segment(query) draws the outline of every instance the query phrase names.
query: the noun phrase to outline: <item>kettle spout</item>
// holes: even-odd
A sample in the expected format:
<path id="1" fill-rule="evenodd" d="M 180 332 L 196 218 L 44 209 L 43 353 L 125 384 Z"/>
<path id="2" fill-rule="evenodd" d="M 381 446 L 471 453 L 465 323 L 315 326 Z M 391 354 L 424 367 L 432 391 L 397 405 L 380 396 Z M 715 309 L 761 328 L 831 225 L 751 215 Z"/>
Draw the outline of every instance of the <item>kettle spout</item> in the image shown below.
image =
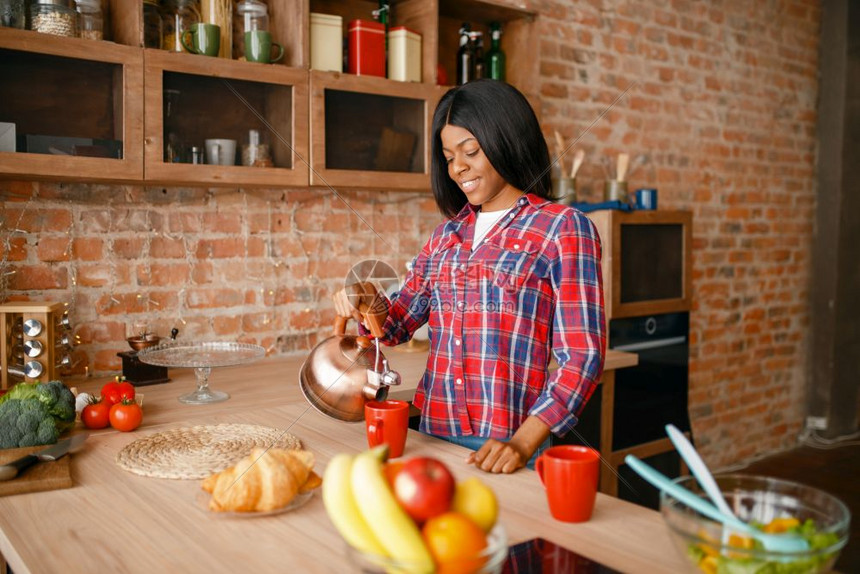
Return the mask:
<path id="1" fill-rule="evenodd" d="M 368 369 L 367 374 L 368 374 L 367 381 L 362 390 L 363 397 L 368 401 L 372 400 L 379 401 L 383 401 L 387 399 L 389 387 L 381 382 L 381 374 Z"/>

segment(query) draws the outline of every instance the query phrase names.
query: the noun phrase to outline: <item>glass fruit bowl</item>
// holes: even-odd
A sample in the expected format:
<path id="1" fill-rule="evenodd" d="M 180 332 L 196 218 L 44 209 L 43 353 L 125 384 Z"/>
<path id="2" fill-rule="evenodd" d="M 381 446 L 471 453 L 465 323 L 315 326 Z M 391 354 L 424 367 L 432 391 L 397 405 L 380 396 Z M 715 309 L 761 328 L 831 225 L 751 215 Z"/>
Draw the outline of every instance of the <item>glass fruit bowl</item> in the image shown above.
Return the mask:
<path id="1" fill-rule="evenodd" d="M 445 564 L 444 572 L 468 572 L 472 574 L 499 574 L 508 556 L 508 543 L 506 533 L 501 524 L 496 524 L 487 535 L 488 546 L 474 557 L 464 560 L 464 563 L 450 562 Z M 412 564 L 385 556 L 363 552 L 347 545 L 349 561 L 353 565 L 354 571 L 369 574 L 386 574 L 394 572 L 401 574 L 432 574 L 417 564 Z"/>
<path id="2" fill-rule="evenodd" d="M 730 531 L 724 533 L 722 525 L 705 517 L 665 492 L 661 493 L 660 505 L 661 513 L 669 528 L 676 547 L 688 559 L 692 572 L 732 572 L 743 573 L 766 572 L 800 574 L 811 574 L 830 571 L 848 539 L 850 518 L 850 512 L 840 500 L 820 490 L 794 482 L 753 475 L 717 475 L 715 479 L 728 504 L 738 518 L 748 523 L 760 525 L 767 533 L 796 532 L 808 540 L 809 550 L 789 553 L 765 550 L 759 541 Z M 676 483 L 707 498 L 693 476 L 677 478 Z"/>

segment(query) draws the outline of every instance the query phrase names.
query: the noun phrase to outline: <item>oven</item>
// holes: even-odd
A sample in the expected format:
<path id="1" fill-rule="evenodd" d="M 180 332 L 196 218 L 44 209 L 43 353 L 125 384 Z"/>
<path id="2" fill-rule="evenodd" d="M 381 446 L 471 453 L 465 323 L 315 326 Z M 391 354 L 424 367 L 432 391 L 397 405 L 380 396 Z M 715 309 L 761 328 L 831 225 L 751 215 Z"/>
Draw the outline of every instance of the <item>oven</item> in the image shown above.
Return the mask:
<path id="1" fill-rule="evenodd" d="M 611 349 L 638 354 L 639 361 L 637 366 L 615 370 L 615 392 L 613 414 L 612 451 L 630 450 L 637 446 L 666 438 L 665 425 L 671 423 L 687 433 L 691 430 L 688 409 L 689 312 L 672 313 L 614 319 L 609 322 L 609 339 Z M 600 417 L 603 385 L 599 385 L 583 412 L 578 425 L 568 436 L 553 442 L 568 444 L 586 444 L 600 450 Z M 618 496 L 623 499 L 656 509 L 659 504 L 658 492 L 622 463 L 618 468 Z M 668 476 L 677 477 L 681 472 L 680 458 L 674 448 L 644 458 L 644 460 Z M 604 464 L 600 472 L 612 472 L 611 468 Z"/>

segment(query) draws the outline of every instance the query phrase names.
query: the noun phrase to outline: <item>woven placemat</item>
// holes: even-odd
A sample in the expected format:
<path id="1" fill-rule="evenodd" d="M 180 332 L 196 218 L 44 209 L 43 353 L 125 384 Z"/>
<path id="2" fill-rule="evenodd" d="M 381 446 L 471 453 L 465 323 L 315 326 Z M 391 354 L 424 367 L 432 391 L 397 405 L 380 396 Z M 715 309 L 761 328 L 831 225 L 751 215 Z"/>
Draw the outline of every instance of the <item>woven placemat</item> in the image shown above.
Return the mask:
<path id="1" fill-rule="evenodd" d="M 175 479 L 202 479 L 232 466 L 249 454 L 254 447 L 276 447 L 288 449 L 301 449 L 301 442 L 296 436 L 275 428 L 245 424 L 217 424 L 173 429 L 147 436 L 128 444 L 117 454 L 116 462 L 123 469 L 142 476 Z"/>

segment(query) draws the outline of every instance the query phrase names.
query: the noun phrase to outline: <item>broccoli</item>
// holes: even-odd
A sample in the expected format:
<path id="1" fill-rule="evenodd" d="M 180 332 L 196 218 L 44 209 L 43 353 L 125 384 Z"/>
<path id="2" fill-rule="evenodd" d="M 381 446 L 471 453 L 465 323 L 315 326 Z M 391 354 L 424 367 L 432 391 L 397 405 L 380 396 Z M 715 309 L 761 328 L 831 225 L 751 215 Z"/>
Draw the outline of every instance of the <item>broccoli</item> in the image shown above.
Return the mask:
<path id="1" fill-rule="evenodd" d="M 60 433 L 71 428 L 74 424 L 75 416 L 75 397 L 61 381 L 49 381 L 51 382 L 34 384 L 20 383 L 0 398 L 0 448 L 11 448 L 55 443 Z"/>
<path id="2" fill-rule="evenodd" d="M 10 448 L 32 446 L 56 443 L 59 436 L 59 432 L 47 406 L 38 400 L 30 399 L 19 399 L 11 398 L 0 404 L 0 448 Z"/>

